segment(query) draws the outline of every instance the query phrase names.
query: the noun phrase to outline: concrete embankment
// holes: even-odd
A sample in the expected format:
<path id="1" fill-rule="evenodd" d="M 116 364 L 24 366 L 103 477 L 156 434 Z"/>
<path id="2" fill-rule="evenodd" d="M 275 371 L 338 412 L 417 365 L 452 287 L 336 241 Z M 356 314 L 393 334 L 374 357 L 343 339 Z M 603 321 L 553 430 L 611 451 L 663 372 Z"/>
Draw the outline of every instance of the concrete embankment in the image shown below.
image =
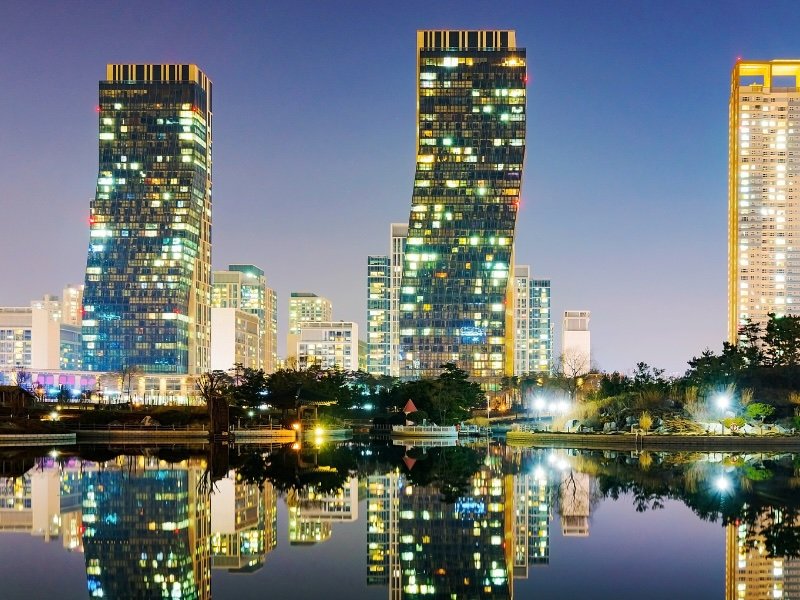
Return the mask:
<path id="1" fill-rule="evenodd" d="M 12 446 L 16 447 L 39 446 L 70 445 L 76 444 L 76 433 L 62 433 L 58 434 L 46 433 L 40 434 L 0 434 L 0 447 L 5 447 Z"/>
<path id="2" fill-rule="evenodd" d="M 593 434 L 567 433 L 545 433 L 510 431 L 505 435 L 508 445 L 525 447 L 595 449 L 645 450 L 678 451 L 706 450 L 736 452 L 745 451 L 800 451 L 800 436 L 754 436 L 712 435 L 677 435 Z"/>
<path id="3" fill-rule="evenodd" d="M 84 429 L 76 431 L 78 443 L 129 443 L 133 444 L 150 443 L 160 444 L 203 443 L 209 441 L 209 431 L 201 429 L 161 429 L 155 430 L 126 428 L 126 429 Z"/>
<path id="4" fill-rule="evenodd" d="M 238 429 L 233 432 L 233 441 L 236 443 L 245 443 L 249 444 L 258 443 L 292 443 L 296 441 L 296 431 L 289 429 Z"/>

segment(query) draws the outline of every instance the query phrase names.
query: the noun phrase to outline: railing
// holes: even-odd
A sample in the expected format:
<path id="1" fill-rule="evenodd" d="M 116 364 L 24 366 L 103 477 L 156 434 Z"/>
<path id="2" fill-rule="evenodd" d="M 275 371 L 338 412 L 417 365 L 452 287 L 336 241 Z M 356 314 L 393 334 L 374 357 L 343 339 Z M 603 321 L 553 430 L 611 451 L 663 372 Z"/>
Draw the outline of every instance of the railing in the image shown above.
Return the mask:
<path id="1" fill-rule="evenodd" d="M 457 433 L 455 426 L 437 426 L 433 425 L 427 426 L 410 426 L 398 425 L 393 427 L 393 431 L 401 432 L 414 433 Z"/>
<path id="2" fill-rule="evenodd" d="M 201 424 L 200 427 L 188 425 L 181 426 L 171 425 L 149 425 L 136 423 L 112 424 L 86 424 L 78 423 L 68 427 L 71 429 L 90 431 L 166 431 L 207 431 L 205 424 Z"/>
<path id="3" fill-rule="evenodd" d="M 230 429 L 231 432 L 242 431 L 251 431 L 274 430 L 282 430 L 293 431 L 279 424 L 267 424 L 265 425 L 259 425 L 244 427 L 239 427 L 231 426 Z"/>

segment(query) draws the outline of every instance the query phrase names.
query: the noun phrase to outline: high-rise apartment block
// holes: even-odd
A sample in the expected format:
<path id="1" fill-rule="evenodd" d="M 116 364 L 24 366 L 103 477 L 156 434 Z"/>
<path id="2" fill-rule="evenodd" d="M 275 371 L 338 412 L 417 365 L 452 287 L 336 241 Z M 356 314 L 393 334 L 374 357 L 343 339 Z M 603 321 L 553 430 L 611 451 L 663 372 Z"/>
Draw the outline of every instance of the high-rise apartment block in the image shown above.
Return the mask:
<path id="1" fill-rule="evenodd" d="M 437 376 L 443 363 L 454 362 L 489 389 L 497 389 L 501 377 L 513 373 L 513 343 L 510 271 L 526 141 L 526 51 L 516 47 L 515 31 L 418 31 L 417 36 L 417 157 L 400 297 L 401 377 Z"/>
<path id="2" fill-rule="evenodd" d="M 552 369 L 552 324 L 550 312 L 550 280 L 531 279 L 530 267 L 526 265 L 516 265 L 514 270 L 514 375 L 518 376 L 533 373 L 549 373 Z"/>
<path id="3" fill-rule="evenodd" d="M 292 292 L 289 301 L 289 329 L 287 337 L 287 359 L 297 359 L 296 350 L 299 339 L 301 325 L 305 323 L 331 322 L 332 318 L 332 305 L 331 301 L 314 293 L 306 292 Z"/>
<path id="4" fill-rule="evenodd" d="M 389 292 L 390 304 L 390 365 L 389 376 L 400 377 L 400 366 L 402 355 L 400 340 L 400 294 L 402 283 L 403 268 L 405 259 L 405 251 L 408 234 L 408 223 L 392 223 L 390 227 L 390 288 Z"/>
<path id="5" fill-rule="evenodd" d="M 256 318 L 257 324 L 257 352 L 253 368 L 263 369 L 267 373 L 273 372 L 277 367 L 277 303 L 275 291 L 266 286 L 266 279 L 263 270 L 253 265 L 235 264 L 229 266 L 227 271 L 214 271 L 212 290 L 212 368 L 230 368 L 234 363 L 221 367 L 219 360 L 230 353 L 231 347 L 215 330 L 215 320 L 226 321 L 229 325 L 239 323 L 249 328 L 249 319 L 243 317 L 225 316 L 226 312 L 241 312 Z M 225 340 L 231 341 L 231 331 L 225 328 Z M 224 343 L 223 347 L 218 346 L 215 342 Z M 242 337 L 247 332 L 241 331 Z"/>
<path id="6" fill-rule="evenodd" d="M 407 223 L 392 223 L 390 227 L 390 252 L 388 256 L 368 256 L 367 309 L 368 336 L 367 343 L 367 371 L 372 374 L 398 376 L 400 371 L 399 300 L 402 277 L 405 246 L 408 230 Z"/>
<path id="7" fill-rule="evenodd" d="M 367 279 L 367 372 L 376 375 L 389 375 L 391 358 L 391 337 L 390 285 L 391 269 L 389 256 L 368 256 L 367 265 L 368 272 Z"/>
<path id="8" fill-rule="evenodd" d="M 800 137 L 800 60 L 775 60 L 771 61 L 738 61 L 732 72 L 729 123 L 728 337 L 731 342 L 737 341 L 739 327 L 747 320 L 763 324 L 768 320 L 768 314 L 784 315 L 800 313 L 800 188 L 798 184 L 800 165 L 795 158 Z"/>
<path id="9" fill-rule="evenodd" d="M 90 208 L 90 236 L 83 303 L 83 337 L 86 369 L 97 371 L 116 371 L 132 365 L 146 373 L 193 374 L 207 370 L 209 360 L 210 326 L 211 228 L 212 83 L 195 64 L 109 64 L 106 79 L 100 82 L 98 113 L 99 131 L 99 165 L 96 194 Z"/>

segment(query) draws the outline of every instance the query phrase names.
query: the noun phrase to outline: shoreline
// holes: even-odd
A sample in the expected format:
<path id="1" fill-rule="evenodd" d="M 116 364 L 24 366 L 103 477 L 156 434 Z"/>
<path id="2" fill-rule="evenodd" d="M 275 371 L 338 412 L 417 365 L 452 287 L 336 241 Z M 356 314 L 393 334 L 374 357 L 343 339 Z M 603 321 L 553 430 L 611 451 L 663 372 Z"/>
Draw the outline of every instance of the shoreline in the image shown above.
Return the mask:
<path id="1" fill-rule="evenodd" d="M 506 435 L 506 443 L 511 446 L 524 447 L 540 447 L 590 449 L 653 450 L 673 451 L 686 450 L 713 450 L 737 452 L 747 450 L 794 450 L 800 452 L 800 436 L 745 436 L 723 435 L 667 435 L 651 434 L 647 435 L 613 434 L 561 433 L 508 431 Z"/>

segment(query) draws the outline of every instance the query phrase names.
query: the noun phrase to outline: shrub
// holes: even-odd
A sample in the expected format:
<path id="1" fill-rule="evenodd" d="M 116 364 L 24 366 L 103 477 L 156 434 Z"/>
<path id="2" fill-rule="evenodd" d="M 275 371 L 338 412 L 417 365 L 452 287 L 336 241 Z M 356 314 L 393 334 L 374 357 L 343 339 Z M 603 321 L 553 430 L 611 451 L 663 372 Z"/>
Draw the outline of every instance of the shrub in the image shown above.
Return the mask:
<path id="1" fill-rule="evenodd" d="M 653 424 L 653 419 L 648 411 L 643 411 L 639 418 L 639 426 L 645 433 L 649 431 Z"/>

